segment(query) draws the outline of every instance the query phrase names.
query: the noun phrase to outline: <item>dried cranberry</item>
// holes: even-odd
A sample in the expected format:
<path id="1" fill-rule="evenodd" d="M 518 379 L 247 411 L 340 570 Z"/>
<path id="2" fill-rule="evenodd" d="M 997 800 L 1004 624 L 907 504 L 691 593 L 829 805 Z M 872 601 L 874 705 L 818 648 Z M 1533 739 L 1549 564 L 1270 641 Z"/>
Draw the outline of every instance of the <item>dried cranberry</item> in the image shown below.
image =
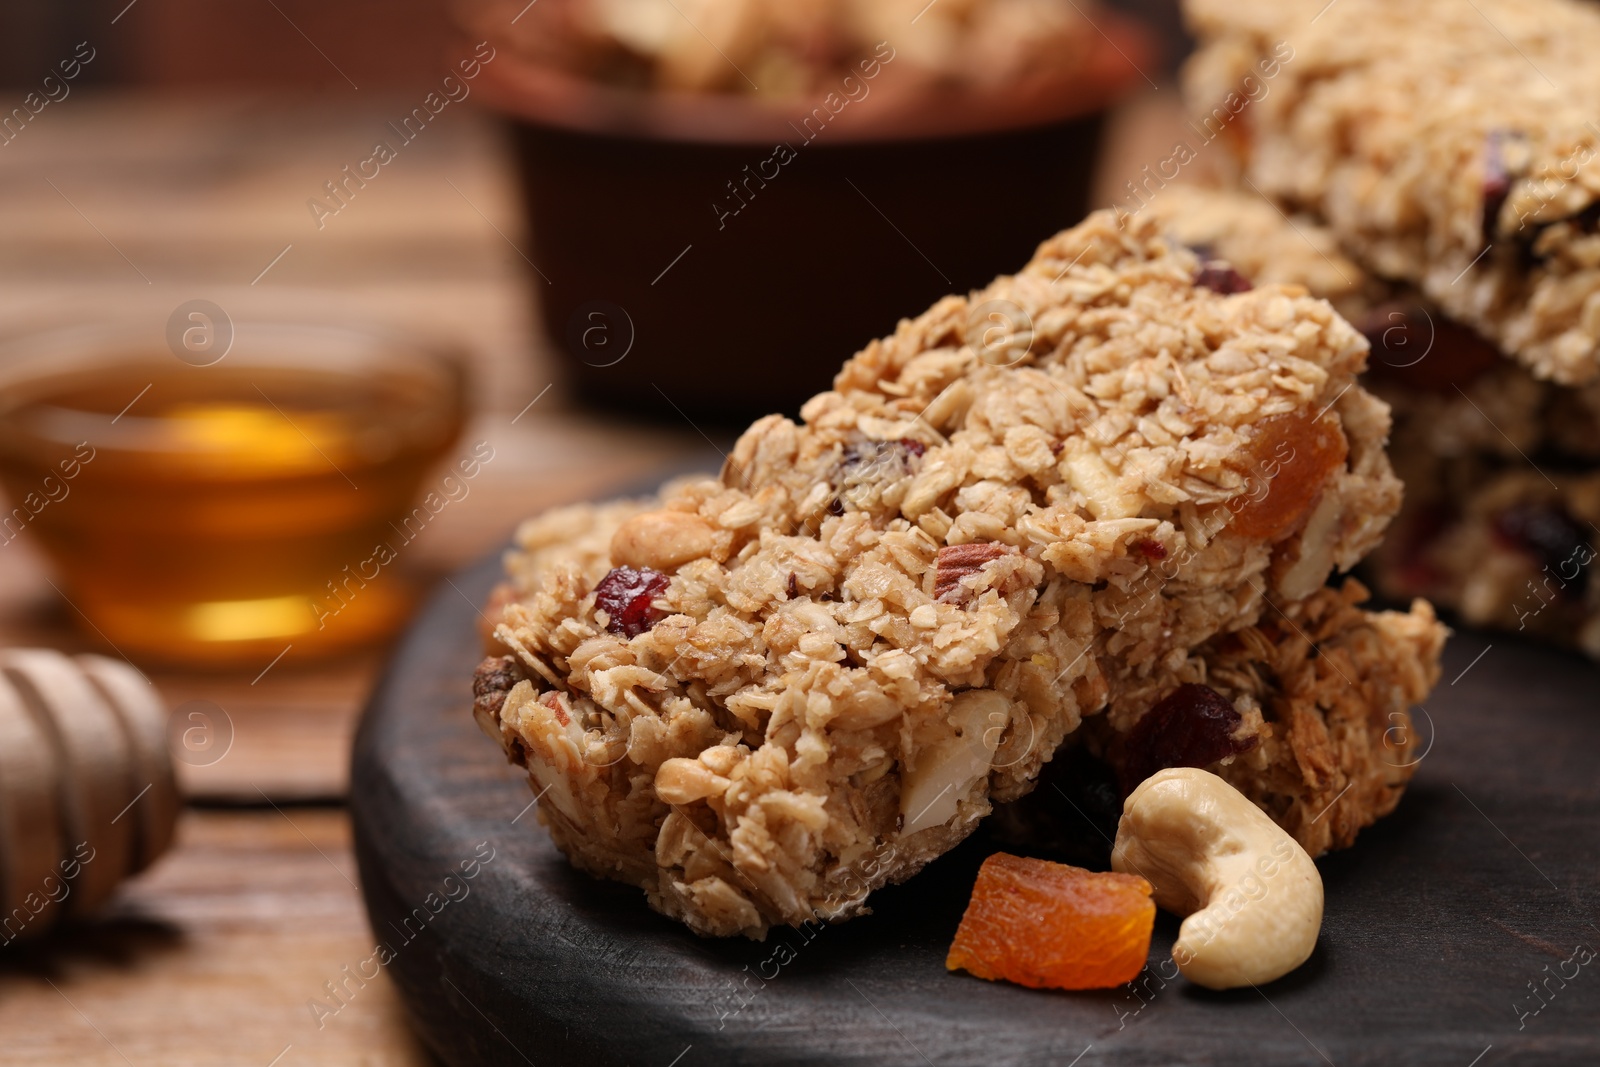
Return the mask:
<path id="1" fill-rule="evenodd" d="M 1565 509 L 1555 503 L 1526 502 L 1506 507 L 1494 516 L 1493 529 L 1497 539 L 1507 547 L 1527 553 L 1547 568 L 1553 576 L 1566 582 L 1566 588 L 1576 594 L 1581 594 L 1587 581 L 1585 565 L 1592 556 L 1589 539 L 1584 529 Z"/>
<path id="2" fill-rule="evenodd" d="M 925 454 L 926 446 L 921 442 L 914 439 L 906 438 L 900 438 L 896 443 L 913 456 L 920 458 Z"/>
<path id="3" fill-rule="evenodd" d="M 1222 260 L 1207 260 L 1193 279 L 1193 284 L 1226 295 L 1250 291 L 1253 287 L 1252 283 L 1228 263 Z"/>
<path id="4" fill-rule="evenodd" d="M 1242 744 L 1233 737 L 1242 720 L 1231 702 L 1209 686 L 1191 683 L 1182 685 L 1153 706 L 1125 736 L 1119 777 L 1124 793 L 1129 793 L 1143 781 L 1158 771 L 1169 767 L 1203 767 L 1255 747 L 1257 739 L 1252 737 Z"/>
<path id="5" fill-rule="evenodd" d="M 1419 306 L 1395 303 L 1381 306 L 1365 315 L 1358 326 L 1372 345 L 1370 367 L 1374 375 L 1426 392 L 1451 393 L 1455 387 L 1467 385 L 1501 363 L 1503 358 L 1496 346 L 1471 329 Z"/>
<path id="6" fill-rule="evenodd" d="M 653 606 L 653 599 L 665 591 L 669 583 L 667 575 L 647 567 L 637 569 L 625 566 L 612 569 L 598 584 L 595 591 L 597 608 L 606 612 L 608 616 L 606 627 L 611 633 L 633 637 L 649 629 L 664 616 Z"/>
<path id="7" fill-rule="evenodd" d="M 1152 540 L 1140 540 L 1132 543 L 1132 548 L 1148 559 L 1156 561 L 1164 560 L 1167 556 L 1167 549 L 1160 542 Z"/>

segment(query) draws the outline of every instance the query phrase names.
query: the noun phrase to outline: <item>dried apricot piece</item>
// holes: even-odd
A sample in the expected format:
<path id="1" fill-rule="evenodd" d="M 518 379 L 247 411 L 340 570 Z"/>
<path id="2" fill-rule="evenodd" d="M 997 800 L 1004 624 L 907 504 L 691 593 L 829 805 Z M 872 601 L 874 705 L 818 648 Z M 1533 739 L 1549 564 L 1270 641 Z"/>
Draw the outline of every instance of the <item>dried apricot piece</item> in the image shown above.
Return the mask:
<path id="1" fill-rule="evenodd" d="M 1302 412 L 1293 412 L 1264 419 L 1246 451 L 1248 493 L 1229 524 L 1232 530 L 1247 537 L 1273 541 L 1294 530 L 1307 517 L 1319 499 L 1325 479 L 1345 461 L 1349 446 L 1337 420 L 1328 414 L 1318 418 Z"/>
<path id="2" fill-rule="evenodd" d="M 1002 979 L 1033 988 L 1087 989 L 1116 987 L 1136 978 L 1147 962 L 1155 912 L 1150 883 L 1140 877 L 1117 873 L 1098 873 L 1058 863 L 996 852 L 982 863 L 970 900 L 946 959 L 947 970 L 965 970 L 983 979 Z"/>

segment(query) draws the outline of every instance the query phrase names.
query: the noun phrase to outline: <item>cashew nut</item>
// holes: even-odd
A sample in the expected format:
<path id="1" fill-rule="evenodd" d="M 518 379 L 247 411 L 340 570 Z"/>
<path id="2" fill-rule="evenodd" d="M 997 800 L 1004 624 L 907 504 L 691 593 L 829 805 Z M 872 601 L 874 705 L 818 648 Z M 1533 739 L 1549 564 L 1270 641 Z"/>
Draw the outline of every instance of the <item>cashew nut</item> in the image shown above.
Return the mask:
<path id="1" fill-rule="evenodd" d="M 610 547 L 612 562 L 622 566 L 646 567 L 670 573 L 691 560 L 712 554 L 717 545 L 716 533 L 710 524 L 697 515 L 664 509 L 640 513 L 623 522 L 614 533 Z"/>
<path id="2" fill-rule="evenodd" d="M 954 732 L 917 755 L 915 766 L 903 772 L 901 786 L 902 835 L 907 836 L 924 829 L 946 823 L 958 813 L 959 802 L 967 797 L 976 782 L 989 774 L 1003 727 L 1010 720 L 1011 701 L 994 690 L 969 690 L 955 695 L 947 715 L 947 722 L 954 727 Z"/>
<path id="3" fill-rule="evenodd" d="M 1142 876 L 1151 883 L 1156 904 L 1185 918 L 1172 954 L 1180 972 L 1191 981 L 1215 990 L 1259 984 L 1279 978 L 1307 961 L 1316 943 L 1323 914 L 1323 886 L 1314 862 L 1293 839 L 1244 796 L 1216 775 L 1196 768 L 1165 769 L 1146 780 L 1126 799 L 1111 858 L 1114 870 Z"/>
<path id="4" fill-rule="evenodd" d="M 668 804 L 686 804 L 725 792 L 730 784 L 726 779 L 718 775 L 697 758 L 668 758 L 657 768 L 654 785 L 657 796 Z"/>

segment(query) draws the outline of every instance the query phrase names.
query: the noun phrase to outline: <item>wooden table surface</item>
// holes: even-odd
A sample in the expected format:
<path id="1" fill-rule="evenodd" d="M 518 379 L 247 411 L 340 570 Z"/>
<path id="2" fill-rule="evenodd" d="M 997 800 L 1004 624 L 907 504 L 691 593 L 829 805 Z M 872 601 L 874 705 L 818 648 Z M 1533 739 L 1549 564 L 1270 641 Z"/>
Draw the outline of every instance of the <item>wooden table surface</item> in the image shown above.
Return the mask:
<path id="1" fill-rule="evenodd" d="M 480 115 L 454 108 L 319 232 L 305 203 L 402 108 L 399 100 L 101 97 L 84 92 L 42 115 L 0 158 L 0 326 L 119 312 L 166 315 L 185 299 L 210 298 L 236 318 L 255 312 L 370 320 L 466 341 L 472 352 L 477 412 L 464 441 L 490 440 L 497 452 L 468 497 L 431 524 L 408 561 L 424 576 L 442 576 L 503 544 L 517 519 L 542 508 L 641 484 L 706 452 L 706 438 L 688 423 L 619 421 L 577 408 L 564 396 L 552 355 L 535 327 L 513 171 L 495 125 Z M 372 955 L 373 941 L 356 887 L 345 799 L 349 738 L 383 655 L 380 650 L 334 663 L 281 662 L 232 674 L 149 671 L 171 706 L 202 699 L 222 709 L 233 737 L 224 757 L 204 767 L 178 764 L 189 800 L 173 853 L 123 890 L 100 920 L 33 945 L 0 948 L 0 1062 L 93 1065 L 405 1065 L 431 1062 L 408 1027 L 387 977 L 354 986 L 342 970 Z M 27 535 L 0 550 L 0 646 L 97 647 L 78 628 Z M 1163 159 L 1177 121 L 1171 97 L 1159 92 L 1130 105 L 1114 122 L 1097 203 L 1107 203 L 1144 162 Z M 311 1010 L 331 981 L 350 990 L 336 1015 Z"/>

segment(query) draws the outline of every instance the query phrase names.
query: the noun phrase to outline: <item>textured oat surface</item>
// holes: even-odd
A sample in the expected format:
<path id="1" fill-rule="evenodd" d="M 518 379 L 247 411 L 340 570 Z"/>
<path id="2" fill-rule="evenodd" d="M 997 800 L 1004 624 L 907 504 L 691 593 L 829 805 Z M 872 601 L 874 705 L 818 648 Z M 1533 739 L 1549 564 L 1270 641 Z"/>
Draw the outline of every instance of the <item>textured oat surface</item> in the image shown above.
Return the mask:
<path id="1" fill-rule="evenodd" d="M 1352 844 L 1359 830 L 1392 810 L 1431 740 L 1431 722 L 1413 720 L 1411 708 L 1424 700 L 1437 680 L 1439 655 L 1446 633 L 1425 601 L 1416 601 L 1408 612 L 1363 610 L 1364 587 L 1353 579 L 1263 617 L 1256 625 L 1212 640 L 1163 683 L 1169 687 L 1189 682 L 1209 686 L 1230 701 L 1241 718 L 1236 737 L 1245 751 L 1210 767 L 1265 810 L 1312 855 Z M 1082 772 L 1083 762 L 1064 758 L 1044 768 L 1039 791 L 999 808 L 992 819 L 1002 840 L 1049 846 L 1068 823 L 1077 828 L 1085 813 L 1070 796 L 1084 796 L 1063 776 Z M 1090 720 L 1075 740 L 1117 770 L 1126 758 L 1119 730 L 1101 716 Z M 1153 687 L 1147 699 L 1153 704 L 1167 693 Z"/>
<path id="2" fill-rule="evenodd" d="M 1359 830 L 1394 809 L 1431 733 L 1425 724 L 1411 722 L 1410 707 L 1424 700 L 1438 679 L 1439 659 L 1446 633 L 1426 601 L 1416 601 L 1408 612 L 1369 612 L 1358 607 L 1367 591 L 1352 578 L 1339 588 L 1326 587 L 1303 601 L 1266 613 L 1255 626 L 1212 640 L 1171 681 L 1205 683 L 1231 699 L 1243 718 L 1240 739 L 1256 738 L 1254 747 L 1213 769 L 1273 817 L 1313 856 L 1352 844 Z M 1100 724 L 1090 740 L 1116 761 L 1116 748 Z M 1152 690 L 1149 701 L 1164 695 Z"/>
<path id="3" fill-rule="evenodd" d="M 1572 388 L 1537 379 L 1532 370 L 1489 349 L 1413 290 L 1376 280 L 1332 251 L 1334 271 L 1323 257 L 1332 242 L 1331 232 L 1311 218 L 1287 219 L 1254 192 L 1171 187 L 1147 207 L 1169 233 L 1190 244 L 1206 244 L 1245 273 L 1305 286 L 1315 295 L 1327 297 L 1372 338 L 1367 384 L 1393 409 L 1394 430 L 1388 454 L 1406 487 L 1404 506 L 1382 544 L 1363 567 L 1381 593 L 1398 601 L 1421 596 L 1458 613 L 1465 622 L 1532 634 L 1600 656 L 1600 582 L 1588 581 L 1600 524 L 1600 381 Z"/>
<path id="4" fill-rule="evenodd" d="M 1454 318 L 1481 331 L 1546 378 L 1577 385 L 1600 376 L 1600 133 L 1600 8 L 1574 0 L 1338 0 L 1186 0 L 1186 13 L 1202 44 L 1185 75 L 1194 110 L 1206 114 L 1239 88 L 1252 63 L 1281 41 L 1293 49 L 1265 95 L 1242 110 L 1245 175 L 1265 194 L 1325 219 L 1345 249 L 1377 275 L 1414 284 Z"/>
<path id="5" fill-rule="evenodd" d="M 969 833 L 993 802 L 1024 794 L 1059 743 L 1089 715 L 1124 730 L 1212 637 L 1256 625 L 1272 598 L 1297 602 L 1371 549 L 1400 498 L 1384 453 L 1388 410 L 1355 383 L 1366 342 L 1323 301 L 1271 285 L 1227 297 L 1192 284 L 1200 262 L 1147 218 L 1120 224 L 1106 211 L 1045 243 L 1023 271 L 967 298 L 949 297 L 858 354 L 795 423 L 774 415 L 742 436 L 720 477 L 672 485 L 657 502 L 562 510 L 524 525 L 493 635 L 509 658 L 486 666 L 477 709 L 481 723 L 530 774 L 548 830 L 580 867 L 642 886 L 653 906 L 704 933 L 761 935 L 770 924 L 858 914 L 872 888 L 908 877 Z M 622 566 L 665 575 L 637 632 L 596 603 Z M 508 665 L 524 677 L 501 700 L 496 675 Z"/>
<path id="6" fill-rule="evenodd" d="M 1324 226 L 1309 217 L 1292 218 L 1267 199 L 1252 191 L 1174 184 L 1164 188 L 1141 208 L 1140 214 L 1150 213 L 1164 231 L 1206 258 L 1212 256 L 1228 262 L 1254 283 L 1298 285 L 1344 309 L 1341 301 L 1360 293 L 1366 282 L 1365 272 L 1339 250 L 1336 237 Z"/>

